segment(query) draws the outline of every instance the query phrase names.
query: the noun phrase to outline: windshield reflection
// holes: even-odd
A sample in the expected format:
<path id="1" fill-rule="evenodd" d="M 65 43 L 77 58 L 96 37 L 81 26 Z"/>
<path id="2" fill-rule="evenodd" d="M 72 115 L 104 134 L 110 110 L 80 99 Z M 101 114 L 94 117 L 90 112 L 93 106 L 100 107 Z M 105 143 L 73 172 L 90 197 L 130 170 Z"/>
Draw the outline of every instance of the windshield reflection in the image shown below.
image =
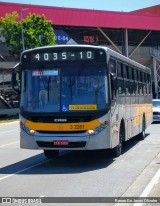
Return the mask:
<path id="1" fill-rule="evenodd" d="M 108 80 L 106 76 L 106 69 L 94 67 L 90 68 L 81 68 L 77 69 L 73 68 L 53 68 L 42 70 L 26 70 L 22 72 L 22 85 L 21 108 L 23 111 L 36 112 L 63 112 L 86 111 L 105 109 L 108 103 Z"/>

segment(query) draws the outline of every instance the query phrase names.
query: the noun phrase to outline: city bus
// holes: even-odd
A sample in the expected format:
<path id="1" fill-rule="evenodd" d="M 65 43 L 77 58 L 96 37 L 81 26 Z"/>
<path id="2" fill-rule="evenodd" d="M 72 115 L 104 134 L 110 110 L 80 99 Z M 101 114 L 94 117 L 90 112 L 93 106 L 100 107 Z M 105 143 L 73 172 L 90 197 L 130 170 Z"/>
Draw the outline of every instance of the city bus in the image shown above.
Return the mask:
<path id="1" fill-rule="evenodd" d="M 123 143 L 128 140 L 137 135 L 142 141 L 145 137 L 145 131 L 152 121 L 152 102 L 151 79 L 151 70 L 144 66 L 104 46 L 76 45 L 64 45 L 62 46 L 53 46 L 41 47 L 27 50 L 22 53 L 20 63 L 18 67 L 14 69 L 12 83 L 14 89 L 20 93 L 20 147 L 26 149 L 38 149 L 43 150 L 47 158 L 51 158 L 56 157 L 61 150 L 106 150 L 111 149 L 114 156 L 119 156 L 122 152 Z"/>

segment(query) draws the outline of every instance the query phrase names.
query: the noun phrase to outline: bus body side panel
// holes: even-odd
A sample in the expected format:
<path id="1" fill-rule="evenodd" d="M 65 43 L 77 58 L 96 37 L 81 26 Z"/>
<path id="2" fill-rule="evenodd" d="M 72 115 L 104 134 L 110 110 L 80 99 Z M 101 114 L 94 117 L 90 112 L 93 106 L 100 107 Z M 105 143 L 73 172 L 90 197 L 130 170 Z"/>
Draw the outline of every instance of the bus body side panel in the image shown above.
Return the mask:
<path id="1" fill-rule="evenodd" d="M 147 101 L 148 103 L 146 105 L 146 127 L 147 127 L 152 123 L 153 119 L 152 103 L 152 95 L 148 95 L 147 97 Z"/>
<path id="2" fill-rule="evenodd" d="M 126 96 L 126 112 L 125 110 L 126 115 L 125 124 L 126 128 L 125 126 L 126 134 L 125 140 L 126 138 L 126 140 L 130 139 L 132 134 L 131 121 L 131 97 L 128 93 Z"/>
<path id="3" fill-rule="evenodd" d="M 119 105 L 117 100 L 113 101 L 112 100 L 111 107 L 111 115 L 110 113 L 111 117 L 111 135 L 110 133 L 111 137 L 111 148 L 113 148 L 119 144 L 119 128 L 118 113 Z"/>

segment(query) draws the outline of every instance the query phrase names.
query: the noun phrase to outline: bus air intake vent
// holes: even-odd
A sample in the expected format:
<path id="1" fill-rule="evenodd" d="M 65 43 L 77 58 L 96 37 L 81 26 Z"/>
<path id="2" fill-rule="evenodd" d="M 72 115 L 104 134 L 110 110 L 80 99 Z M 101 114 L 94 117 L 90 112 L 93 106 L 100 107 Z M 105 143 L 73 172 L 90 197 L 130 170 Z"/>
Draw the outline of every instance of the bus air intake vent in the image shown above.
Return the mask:
<path id="1" fill-rule="evenodd" d="M 71 116 L 67 116 L 69 117 L 64 117 L 62 118 L 68 120 L 62 123 L 73 123 L 84 122 L 88 122 L 92 121 L 93 118 L 89 116 L 85 117 L 79 117 Z M 49 116 L 44 116 L 46 117 L 42 116 L 34 117 L 33 116 L 27 119 L 31 120 L 29 121 L 36 122 L 51 123 L 55 123 L 55 120 L 53 120 L 58 118 L 54 118 Z"/>
<path id="2" fill-rule="evenodd" d="M 72 134 L 85 133 L 86 131 L 86 130 L 72 131 L 42 131 L 38 130 L 36 131 L 42 134 L 69 134 L 74 133 Z"/>

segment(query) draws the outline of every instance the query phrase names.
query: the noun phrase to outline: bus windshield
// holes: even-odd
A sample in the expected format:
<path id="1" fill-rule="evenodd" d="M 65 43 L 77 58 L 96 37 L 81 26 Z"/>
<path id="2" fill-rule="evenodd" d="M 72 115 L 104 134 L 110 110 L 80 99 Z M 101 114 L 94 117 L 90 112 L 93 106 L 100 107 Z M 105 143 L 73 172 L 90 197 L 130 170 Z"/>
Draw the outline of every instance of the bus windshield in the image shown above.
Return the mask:
<path id="1" fill-rule="evenodd" d="M 22 84 L 21 103 L 20 105 L 22 110 L 28 112 L 39 112 L 43 113 L 60 112 L 68 112 L 89 111 L 106 109 L 108 104 L 109 99 L 108 90 L 108 79 L 106 73 L 106 68 L 103 66 L 98 67 L 96 66 L 79 67 L 75 66 L 66 67 L 52 67 L 40 69 L 38 68 L 33 69 L 29 68 L 22 71 Z"/>

